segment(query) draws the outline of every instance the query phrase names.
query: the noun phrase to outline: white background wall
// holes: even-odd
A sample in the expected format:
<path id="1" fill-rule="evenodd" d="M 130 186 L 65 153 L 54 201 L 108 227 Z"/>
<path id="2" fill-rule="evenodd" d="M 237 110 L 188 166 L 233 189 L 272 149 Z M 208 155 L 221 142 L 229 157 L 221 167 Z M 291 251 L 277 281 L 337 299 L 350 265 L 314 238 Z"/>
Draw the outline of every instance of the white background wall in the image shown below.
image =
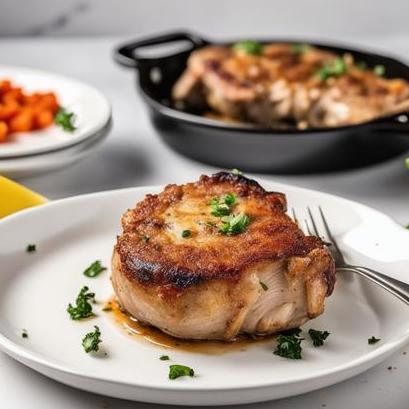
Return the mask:
<path id="1" fill-rule="evenodd" d="M 118 34 L 127 36 L 147 34 L 174 28 L 188 28 L 206 34 L 210 37 L 232 36 L 279 35 L 306 35 L 313 37 L 336 39 L 358 39 L 362 37 L 375 37 L 409 33 L 409 0 L 392 0 L 386 1 L 370 0 L 229 0 L 100 0 L 0 0 L 0 36 L 21 35 L 48 35 L 52 36 L 81 35 L 105 35 Z"/>

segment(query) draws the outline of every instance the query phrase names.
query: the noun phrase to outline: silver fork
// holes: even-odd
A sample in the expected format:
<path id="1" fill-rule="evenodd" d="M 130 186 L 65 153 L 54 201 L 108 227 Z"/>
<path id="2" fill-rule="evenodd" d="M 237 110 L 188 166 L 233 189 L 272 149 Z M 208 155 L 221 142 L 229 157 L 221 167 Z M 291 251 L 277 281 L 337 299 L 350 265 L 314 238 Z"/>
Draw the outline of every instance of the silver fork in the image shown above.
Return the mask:
<path id="1" fill-rule="evenodd" d="M 347 263 L 332 233 L 323 211 L 321 207 L 318 208 L 324 230 L 320 230 L 316 221 L 310 208 L 308 206 L 307 210 L 309 221 L 305 218 L 305 228 L 303 229 L 293 207 L 292 211 L 294 220 L 304 232 L 304 233 L 317 236 L 323 239 L 335 260 L 337 272 L 352 272 L 360 275 L 375 283 L 391 293 L 409 305 L 409 285 L 399 280 L 387 276 L 381 273 L 367 267 L 352 265 Z"/>

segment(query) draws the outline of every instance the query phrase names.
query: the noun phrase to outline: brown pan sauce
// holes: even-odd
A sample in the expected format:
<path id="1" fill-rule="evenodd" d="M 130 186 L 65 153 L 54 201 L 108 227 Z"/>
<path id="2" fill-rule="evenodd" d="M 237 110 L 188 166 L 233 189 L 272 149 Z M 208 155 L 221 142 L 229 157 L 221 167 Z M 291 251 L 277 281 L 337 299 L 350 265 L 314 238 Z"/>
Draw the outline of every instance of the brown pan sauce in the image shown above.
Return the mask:
<path id="1" fill-rule="evenodd" d="M 254 337 L 245 335 L 241 335 L 232 341 L 192 340 L 179 339 L 163 332 L 159 329 L 151 326 L 142 324 L 137 320 L 121 308 L 115 298 L 111 298 L 105 305 L 103 310 L 110 313 L 115 323 L 131 337 L 138 338 L 158 346 L 169 349 L 174 349 L 196 353 L 209 354 L 217 355 L 230 352 L 245 351 L 250 347 L 271 341 L 276 336 Z"/>

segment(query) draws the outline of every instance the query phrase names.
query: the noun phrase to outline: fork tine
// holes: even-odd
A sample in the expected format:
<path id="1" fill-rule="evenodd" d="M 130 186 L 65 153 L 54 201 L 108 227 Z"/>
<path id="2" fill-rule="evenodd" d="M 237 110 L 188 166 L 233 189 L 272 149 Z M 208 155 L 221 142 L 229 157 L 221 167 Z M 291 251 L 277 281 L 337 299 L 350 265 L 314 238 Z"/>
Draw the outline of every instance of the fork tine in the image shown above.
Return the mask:
<path id="1" fill-rule="evenodd" d="M 299 224 L 299 223 L 294 207 L 291 208 L 292 214 L 292 216 L 294 221 L 298 226 Z"/>
<path id="2" fill-rule="evenodd" d="M 324 213 L 321 207 L 322 206 L 319 206 L 319 210 L 326 233 L 330 240 L 333 245 L 340 254 L 341 252 L 334 237 L 333 236 L 329 227 L 329 225 L 324 215 Z"/>
<path id="3" fill-rule="evenodd" d="M 304 225 L 305 223 L 307 233 L 311 236 L 313 235 L 312 230 L 311 230 L 307 219 L 305 219 L 304 221 Z"/>
<path id="4" fill-rule="evenodd" d="M 307 209 L 311 223 L 313 227 L 314 232 L 317 237 L 321 237 L 321 236 L 318 230 L 317 226 L 313 217 L 312 211 L 311 211 L 310 207 L 307 207 Z"/>

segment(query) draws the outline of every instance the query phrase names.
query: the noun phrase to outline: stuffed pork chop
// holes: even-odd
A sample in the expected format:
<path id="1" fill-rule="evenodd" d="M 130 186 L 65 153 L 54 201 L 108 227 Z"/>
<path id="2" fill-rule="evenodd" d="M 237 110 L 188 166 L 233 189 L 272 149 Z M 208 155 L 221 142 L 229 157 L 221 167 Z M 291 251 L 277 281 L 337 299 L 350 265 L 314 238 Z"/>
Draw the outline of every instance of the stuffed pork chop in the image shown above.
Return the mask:
<path id="1" fill-rule="evenodd" d="M 332 293 L 335 281 L 335 267 L 333 258 L 319 238 L 305 235 L 286 214 L 286 200 L 284 194 L 265 191 L 257 182 L 232 173 L 221 172 L 211 176 L 201 176 L 198 182 L 181 185 L 168 185 L 160 194 L 147 196 L 132 209 L 127 211 L 122 218 L 123 233 L 117 238 L 112 261 L 112 283 L 120 305 L 140 322 L 154 326 L 175 337 L 191 339 L 232 340 L 239 334 L 265 335 L 296 327 L 323 313 L 325 298 Z"/>

